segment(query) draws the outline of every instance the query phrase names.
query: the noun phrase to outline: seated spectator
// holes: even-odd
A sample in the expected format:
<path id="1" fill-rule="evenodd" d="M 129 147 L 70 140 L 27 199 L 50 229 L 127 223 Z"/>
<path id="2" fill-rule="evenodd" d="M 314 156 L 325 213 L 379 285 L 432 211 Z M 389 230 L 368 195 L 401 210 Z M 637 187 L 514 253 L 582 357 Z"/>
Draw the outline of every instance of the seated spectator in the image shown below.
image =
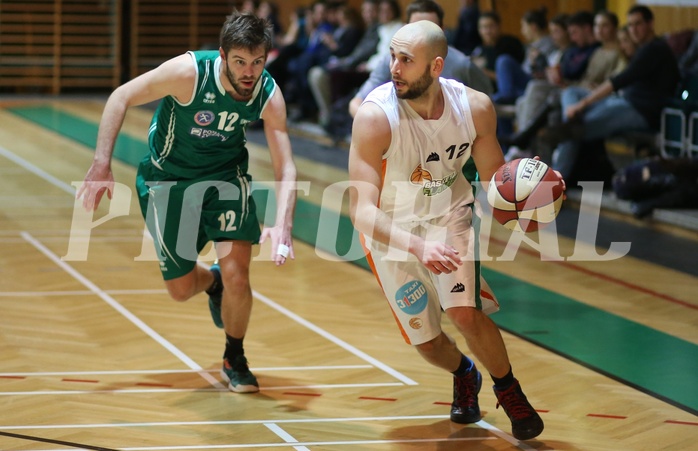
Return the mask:
<path id="1" fill-rule="evenodd" d="M 614 74 L 620 72 L 619 68 L 622 67 L 623 59 L 620 49 L 617 36 L 618 28 L 618 17 L 614 13 L 604 10 L 595 13 L 594 22 L 594 36 L 596 40 L 600 45 L 593 53 L 590 59 L 587 69 L 584 74 L 581 81 L 580 86 L 591 89 L 596 87 Z"/>
<path id="2" fill-rule="evenodd" d="M 569 49 L 571 44 L 567 30 L 567 25 L 569 18 L 566 14 L 561 14 L 552 18 L 548 25 L 550 35 L 553 40 L 556 50 L 550 54 L 545 79 L 534 79 L 529 82 L 523 95 L 516 100 L 516 123 L 520 131 L 511 136 L 499 138 L 503 146 L 510 147 L 504 158 L 508 161 L 516 158 L 529 157 L 534 153 L 528 150 L 529 142 L 539 128 L 547 124 L 547 117 L 550 112 L 549 105 L 555 104 L 559 105 L 559 82 L 562 78 L 561 62 L 565 52 Z"/>
<path id="3" fill-rule="evenodd" d="M 391 40 L 396 31 L 403 26 L 401 19 L 401 9 L 397 0 L 380 0 L 379 5 L 379 20 L 380 24 L 378 28 L 379 40 L 377 50 L 366 62 L 359 65 L 357 69 L 368 73 L 373 70 L 385 55 L 389 54 L 389 49 Z"/>
<path id="4" fill-rule="evenodd" d="M 562 113 L 559 98 L 560 89 L 571 85 L 581 92 L 588 92 L 613 75 L 618 69 L 621 56 L 617 40 L 617 15 L 606 11 L 602 11 L 593 16 L 587 12 L 578 12 L 568 19 L 568 30 L 574 45 L 562 56 L 560 71 L 549 71 L 549 89 L 546 103 L 537 105 L 538 113 L 527 122 L 509 141 L 508 143 L 521 149 L 525 149 L 537 131 L 548 123 L 551 112 L 555 113 L 557 118 Z M 524 156 L 520 153 L 515 153 L 511 158 Z M 559 123 L 560 119 L 556 119 L 555 123 Z"/>
<path id="5" fill-rule="evenodd" d="M 269 1 L 262 1 L 257 8 L 257 16 L 265 19 L 272 24 L 272 29 L 274 34 L 275 42 L 277 36 L 281 35 L 282 28 L 278 16 L 278 7 L 275 2 Z"/>
<path id="6" fill-rule="evenodd" d="M 645 5 L 635 5 L 627 12 L 627 22 L 631 36 L 638 48 L 625 70 L 605 81 L 591 92 L 580 95 L 578 90 L 564 90 L 561 98 L 566 124 L 548 131 L 546 135 L 549 144 L 559 143 L 554 151 L 552 162 L 554 169 L 558 170 L 566 180 L 578 180 L 572 175 L 581 149 L 587 150 L 591 141 L 604 139 L 627 130 L 659 130 L 661 111 L 669 98 L 674 94 L 679 81 L 679 71 L 677 61 L 666 41 L 655 36 L 653 12 Z M 610 95 L 619 91 L 621 95 L 615 96 Z"/>
<path id="7" fill-rule="evenodd" d="M 492 84 L 483 71 L 461 52 L 454 48 L 449 46 L 447 55 L 444 61 L 444 68 L 440 77 L 455 79 L 474 89 L 490 94 L 493 90 Z M 374 89 L 383 84 L 391 81 L 390 63 L 391 59 L 389 54 L 381 62 L 375 70 L 371 72 L 369 79 L 364 83 L 351 101 L 349 107 L 349 112 L 353 117 L 366 96 Z M 441 6 L 433 0 L 416 0 L 407 6 L 407 16 L 408 24 L 422 20 L 429 20 L 443 27 L 444 12 Z"/>
<path id="8" fill-rule="evenodd" d="M 454 33 L 452 46 L 462 52 L 466 55 L 470 55 L 477 46 L 481 45 L 482 41 L 478 31 L 478 22 L 480 15 L 478 0 L 460 0 L 461 8 L 459 13 L 458 22 Z"/>
<path id="9" fill-rule="evenodd" d="M 330 107 L 334 101 L 347 94 L 360 85 L 367 79 L 368 73 L 354 70 L 359 64 L 368 60 L 376 51 L 378 44 L 378 0 L 364 0 L 361 11 L 362 18 L 366 28 L 361 39 L 349 55 L 342 57 L 331 57 L 325 65 L 313 66 L 308 75 L 310 88 L 317 106 L 319 123 L 327 127 L 330 117 Z"/>
<path id="10" fill-rule="evenodd" d="M 288 73 L 287 69 L 289 61 L 293 58 L 301 54 L 308 44 L 309 24 L 305 20 L 309 16 L 308 11 L 305 7 L 299 7 L 291 13 L 289 27 L 285 34 L 279 36 L 275 36 L 275 45 L 279 50 L 268 58 L 266 64 L 266 69 L 272 76 L 279 86 L 285 87 Z"/>
<path id="11" fill-rule="evenodd" d="M 632 39 L 627 25 L 618 29 L 617 36 L 618 42 L 622 57 L 618 67 L 613 73 L 619 73 L 624 70 L 628 63 L 635 53 L 637 49 L 637 45 Z"/>
<path id="12" fill-rule="evenodd" d="M 296 103 L 299 108 L 291 111 L 288 119 L 295 120 L 305 117 L 311 117 L 314 113 L 314 105 L 307 81 L 308 72 L 312 66 L 325 63 L 329 59 L 330 53 L 323 41 L 326 35 L 333 33 L 336 27 L 335 23 L 330 22 L 329 18 L 337 16 L 328 13 L 328 4 L 321 0 L 316 0 L 312 5 L 310 12 L 306 17 L 306 26 L 309 31 L 308 43 L 301 54 L 289 60 L 287 67 L 287 81 L 286 86 L 282 86 L 287 103 Z"/>
<path id="13" fill-rule="evenodd" d="M 502 55 L 511 55 L 519 64 L 523 63 L 525 56 L 525 48 L 519 39 L 513 36 L 501 33 L 501 20 L 498 14 L 494 12 L 482 12 L 478 22 L 478 31 L 482 40 L 482 44 L 474 49 L 471 55 L 472 61 L 492 80 L 496 92 L 497 88 L 497 76 L 495 71 L 497 59 Z"/>
<path id="14" fill-rule="evenodd" d="M 549 55 L 555 51 L 555 46 L 547 31 L 546 8 L 542 7 L 539 9 L 527 11 L 521 19 L 521 31 L 527 42 L 526 55 L 523 62 L 508 54 L 497 57 L 495 69 L 497 84 L 497 90 L 491 99 L 496 103 L 503 104 L 513 104 L 523 93 L 529 81 L 533 79 L 544 79 Z"/>

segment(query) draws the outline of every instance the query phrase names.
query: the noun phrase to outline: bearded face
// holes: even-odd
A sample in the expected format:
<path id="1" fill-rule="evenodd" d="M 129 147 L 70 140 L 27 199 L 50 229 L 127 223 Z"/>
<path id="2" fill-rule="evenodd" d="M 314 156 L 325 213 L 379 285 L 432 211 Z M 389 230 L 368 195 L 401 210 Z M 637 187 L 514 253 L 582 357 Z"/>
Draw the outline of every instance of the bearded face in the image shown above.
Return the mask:
<path id="1" fill-rule="evenodd" d="M 225 75 L 228 81 L 232 86 L 236 94 L 243 99 L 247 99 L 251 98 L 254 89 L 264 69 L 264 65 L 266 58 L 263 50 L 252 53 L 239 49 L 235 49 L 234 54 L 232 50 L 224 60 L 225 62 Z"/>
<path id="2" fill-rule="evenodd" d="M 428 64 L 420 77 L 413 81 L 409 81 L 393 78 L 393 83 L 397 97 L 401 99 L 410 100 L 418 98 L 426 92 L 433 82 L 434 79 L 431 75 L 431 64 Z"/>

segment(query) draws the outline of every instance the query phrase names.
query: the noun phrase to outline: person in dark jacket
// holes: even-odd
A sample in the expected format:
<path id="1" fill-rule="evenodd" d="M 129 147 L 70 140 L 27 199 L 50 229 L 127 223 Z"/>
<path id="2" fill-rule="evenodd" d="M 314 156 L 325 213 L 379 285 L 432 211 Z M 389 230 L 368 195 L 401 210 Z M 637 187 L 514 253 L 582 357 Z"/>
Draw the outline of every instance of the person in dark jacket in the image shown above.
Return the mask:
<path id="1" fill-rule="evenodd" d="M 680 79 L 677 60 L 665 40 L 656 36 L 654 29 L 654 20 L 652 11 L 645 5 L 635 5 L 627 12 L 627 23 L 631 37 L 638 46 L 637 51 L 629 62 L 625 70 L 605 81 L 590 93 L 579 95 L 580 90 L 563 90 L 561 102 L 567 124 L 548 134 L 548 143 L 565 138 L 555 149 L 553 155 L 553 167 L 566 178 L 571 177 L 572 171 L 585 141 L 601 140 L 628 130 L 659 130 L 661 110 L 674 94 Z"/>

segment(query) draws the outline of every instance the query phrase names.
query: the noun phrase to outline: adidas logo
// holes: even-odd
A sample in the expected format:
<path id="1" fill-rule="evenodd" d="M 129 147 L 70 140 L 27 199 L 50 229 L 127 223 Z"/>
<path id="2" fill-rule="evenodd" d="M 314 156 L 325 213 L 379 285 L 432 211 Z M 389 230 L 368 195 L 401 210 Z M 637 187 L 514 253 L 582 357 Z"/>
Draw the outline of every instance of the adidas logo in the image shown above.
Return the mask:
<path id="1" fill-rule="evenodd" d="M 215 103 L 215 100 L 216 96 L 214 93 L 210 92 L 206 92 L 204 95 L 204 99 L 203 102 L 206 103 L 210 104 Z"/>
<path id="2" fill-rule="evenodd" d="M 463 284 L 462 283 L 458 283 L 452 288 L 451 292 L 454 293 L 464 292 L 465 290 L 465 288 Z"/>
<path id="3" fill-rule="evenodd" d="M 440 161 L 440 158 L 438 154 L 434 152 L 432 152 L 428 157 L 426 161 L 428 162 L 435 161 Z"/>

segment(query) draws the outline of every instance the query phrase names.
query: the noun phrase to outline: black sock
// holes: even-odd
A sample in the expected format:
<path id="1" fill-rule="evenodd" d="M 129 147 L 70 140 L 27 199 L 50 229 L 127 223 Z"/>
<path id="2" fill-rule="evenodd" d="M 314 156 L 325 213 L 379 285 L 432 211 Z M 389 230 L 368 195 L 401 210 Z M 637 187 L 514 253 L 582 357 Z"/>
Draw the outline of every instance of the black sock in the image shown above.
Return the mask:
<path id="1" fill-rule="evenodd" d="M 244 337 L 242 338 L 235 338 L 226 334 L 226 345 L 224 354 L 224 358 L 228 360 L 231 365 L 235 357 L 240 355 L 244 355 L 243 342 Z"/>
<path id="2" fill-rule="evenodd" d="M 512 385 L 515 380 L 513 374 L 511 366 L 507 374 L 501 378 L 496 378 L 490 374 L 494 383 L 496 389 L 501 390 L 505 389 Z"/>
<path id="3" fill-rule="evenodd" d="M 474 366 L 474 362 L 465 355 L 461 354 L 461 361 L 458 368 L 452 374 L 457 377 L 465 376 Z"/>

